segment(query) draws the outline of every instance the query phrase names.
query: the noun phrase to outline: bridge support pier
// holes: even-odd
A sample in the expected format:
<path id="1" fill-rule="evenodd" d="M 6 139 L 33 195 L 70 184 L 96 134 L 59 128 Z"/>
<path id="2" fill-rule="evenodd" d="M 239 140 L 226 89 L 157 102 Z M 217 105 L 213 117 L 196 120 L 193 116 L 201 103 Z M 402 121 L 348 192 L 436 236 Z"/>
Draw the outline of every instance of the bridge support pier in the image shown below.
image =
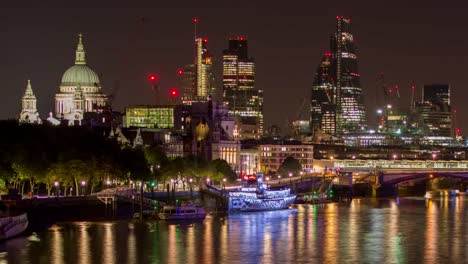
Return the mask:
<path id="1" fill-rule="evenodd" d="M 392 197 L 397 196 L 398 192 L 398 188 L 394 185 L 386 184 L 382 185 L 376 185 L 372 186 L 372 196 L 375 197 Z"/>

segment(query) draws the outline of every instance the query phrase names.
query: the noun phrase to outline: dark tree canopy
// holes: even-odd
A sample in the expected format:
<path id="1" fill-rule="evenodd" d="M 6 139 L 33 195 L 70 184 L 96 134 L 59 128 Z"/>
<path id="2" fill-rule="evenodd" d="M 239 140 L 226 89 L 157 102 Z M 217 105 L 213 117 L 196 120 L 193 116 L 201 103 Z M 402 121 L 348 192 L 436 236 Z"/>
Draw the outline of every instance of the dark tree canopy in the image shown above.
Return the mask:
<path id="1" fill-rule="evenodd" d="M 296 159 L 293 157 L 290 156 L 283 160 L 283 161 L 278 170 L 278 173 L 283 175 L 286 176 L 290 173 L 294 174 L 292 175 L 297 175 L 302 170 L 302 166 L 300 162 Z"/>

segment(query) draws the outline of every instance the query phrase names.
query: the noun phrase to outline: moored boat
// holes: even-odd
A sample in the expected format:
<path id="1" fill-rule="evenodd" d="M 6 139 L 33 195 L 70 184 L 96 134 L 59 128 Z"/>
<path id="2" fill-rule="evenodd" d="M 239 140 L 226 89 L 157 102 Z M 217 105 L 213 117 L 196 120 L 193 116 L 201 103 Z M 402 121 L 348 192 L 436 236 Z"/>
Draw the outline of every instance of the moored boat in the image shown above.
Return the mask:
<path id="1" fill-rule="evenodd" d="M 184 205 L 180 206 L 164 206 L 158 214 L 158 217 L 162 220 L 202 220 L 206 217 L 206 212 L 204 208 L 202 207 L 197 206 L 193 205 Z"/>
<path id="2" fill-rule="evenodd" d="M 18 215 L 12 216 L 0 216 L 0 240 L 3 240 L 11 238 L 17 236 L 21 234 L 25 231 L 29 224 L 27 214 L 23 213 Z"/>
<path id="3" fill-rule="evenodd" d="M 285 209 L 289 208 L 296 198 L 296 195 L 291 193 L 290 188 L 285 188 L 278 190 L 272 190 L 268 189 L 266 184 L 263 181 L 263 174 L 257 174 L 256 177 L 257 182 L 256 187 L 252 187 L 245 183 L 241 189 L 237 191 L 230 191 L 227 193 L 228 197 L 228 212 L 266 211 Z"/>

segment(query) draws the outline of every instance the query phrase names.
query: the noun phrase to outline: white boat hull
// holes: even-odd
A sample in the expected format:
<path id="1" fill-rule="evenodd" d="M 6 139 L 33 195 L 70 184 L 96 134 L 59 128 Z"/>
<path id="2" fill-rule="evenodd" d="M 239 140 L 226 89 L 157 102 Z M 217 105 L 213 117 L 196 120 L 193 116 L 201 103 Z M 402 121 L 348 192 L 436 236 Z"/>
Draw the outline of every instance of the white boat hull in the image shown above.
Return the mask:
<path id="1" fill-rule="evenodd" d="M 0 240 L 3 240 L 17 236 L 24 232 L 28 226 L 29 222 L 28 221 L 27 214 L 26 213 L 16 216 L 0 217 Z"/>
<path id="2" fill-rule="evenodd" d="M 189 214 L 191 215 L 186 214 L 176 215 L 178 214 L 173 214 L 159 213 L 158 215 L 161 220 L 203 220 L 206 216 L 206 214 Z"/>
<path id="3" fill-rule="evenodd" d="M 202 220 L 206 217 L 206 212 L 204 208 L 200 207 L 192 206 L 164 206 L 163 208 L 158 214 L 159 219 L 164 220 Z"/>
<path id="4" fill-rule="evenodd" d="M 288 195 L 290 196 L 279 198 L 264 199 L 252 197 L 240 197 L 230 196 L 228 203 L 228 210 L 231 212 L 243 212 L 262 211 L 266 211 L 286 209 L 290 207 L 294 202 L 296 198 L 296 195 Z"/>

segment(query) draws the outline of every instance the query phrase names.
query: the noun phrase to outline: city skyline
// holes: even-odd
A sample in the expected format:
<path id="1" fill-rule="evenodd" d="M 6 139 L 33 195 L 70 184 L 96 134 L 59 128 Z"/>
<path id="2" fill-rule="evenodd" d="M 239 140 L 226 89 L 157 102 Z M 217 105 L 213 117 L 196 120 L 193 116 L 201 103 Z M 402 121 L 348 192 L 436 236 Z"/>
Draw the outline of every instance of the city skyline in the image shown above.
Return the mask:
<path id="1" fill-rule="evenodd" d="M 227 14 L 227 18 L 219 18 L 223 8 L 214 8 L 210 14 L 202 10 L 185 11 L 170 19 L 158 17 L 143 9 L 110 9 L 110 15 L 101 15 L 97 12 L 90 12 L 88 21 L 78 12 L 70 12 L 70 16 L 60 25 L 50 25 L 62 17 L 61 13 L 35 12 L 31 9 L 11 9 L 2 19 L 9 29 L 5 37 L 6 43 L 0 44 L 7 53 L 6 63 L 1 69 L 9 78 L 5 80 L 1 94 L 2 98 L 10 98 L 3 104 L 1 119 L 16 118 L 20 110 L 20 102 L 27 79 L 31 79 L 38 102 L 39 111 L 44 119 L 49 111 L 53 111 L 53 96 L 58 90 L 61 76 L 73 62 L 73 55 L 76 44 L 76 34 L 83 31 L 87 49 L 89 63 L 101 77 L 105 93 L 111 93 L 116 86 L 120 87 L 114 101 L 116 109 L 123 110 L 124 106 L 134 104 L 152 104 L 152 91 L 146 79 L 148 73 L 153 72 L 160 74 L 163 94 L 167 94 L 170 88 L 177 87 L 177 70 L 180 66 L 190 62 L 193 52 L 191 41 L 193 37 L 192 24 L 193 16 L 200 19 L 200 32 L 209 39 L 213 56 L 219 100 L 222 65 L 222 51 L 228 38 L 234 35 L 244 35 L 249 38 L 251 52 L 256 58 L 256 86 L 264 91 L 266 126 L 274 124 L 282 125 L 296 118 L 302 98 L 309 98 L 317 63 L 329 44 L 327 39 L 335 27 L 335 16 L 339 14 L 353 19 L 353 34 L 357 37 L 359 59 L 368 117 L 368 123 L 373 121 L 375 90 L 375 77 L 383 71 L 387 79 L 398 81 L 403 98 L 402 104 L 409 104 L 411 82 L 416 84 L 420 99 L 422 85 L 432 83 L 451 83 L 454 107 L 460 114 L 457 119 L 463 131 L 468 129 L 461 121 L 467 111 L 458 99 L 464 96 L 463 68 L 467 63 L 455 49 L 460 42 L 454 35 L 446 36 L 458 27 L 456 15 L 444 20 L 428 16 L 426 23 L 435 22 L 437 27 L 427 28 L 406 10 L 402 10 L 398 21 L 391 19 L 397 17 L 384 10 L 380 18 L 375 15 L 355 13 L 351 8 L 347 13 L 330 8 L 317 15 L 313 13 L 308 15 L 301 11 L 290 17 L 283 16 L 276 9 L 269 15 L 262 11 L 258 16 L 282 19 L 284 25 L 278 21 L 274 30 L 268 27 L 267 23 L 253 16 L 252 11 L 246 11 L 245 20 L 227 20 L 232 14 Z M 448 9 L 437 10 L 428 8 L 429 13 L 450 13 Z M 460 64 L 444 71 L 453 59 Z M 307 118 L 308 107 L 302 111 L 302 118 Z M 284 105 L 284 110 L 278 112 L 278 105 Z M 152 30 L 159 32 L 153 36 Z M 293 26 L 294 32 L 287 29 Z M 164 36 L 163 41 L 157 36 Z M 122 19 L 115 18 L 120 14 Z M 96 22 L 107 22 L 102 25 Z"/>

